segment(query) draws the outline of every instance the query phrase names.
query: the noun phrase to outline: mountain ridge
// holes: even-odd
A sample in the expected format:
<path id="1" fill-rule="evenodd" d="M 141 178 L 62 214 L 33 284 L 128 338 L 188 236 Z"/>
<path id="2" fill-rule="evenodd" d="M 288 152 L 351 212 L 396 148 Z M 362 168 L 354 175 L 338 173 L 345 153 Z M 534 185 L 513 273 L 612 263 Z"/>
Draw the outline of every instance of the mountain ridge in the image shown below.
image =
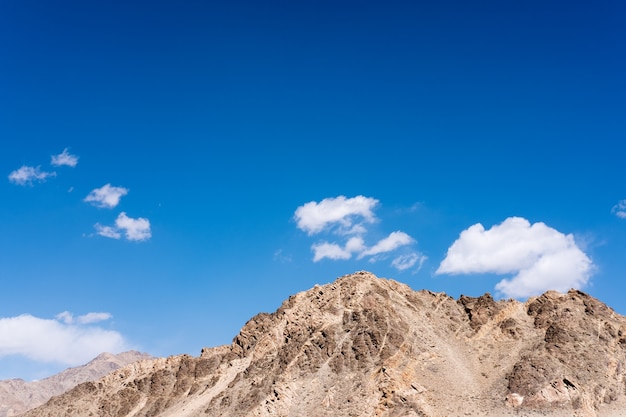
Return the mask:
<path id="1" fill-rule="evenodd" d="M 592 417 L 622 415 L 625 401 L 626 320 L 595 298 L 574 289 L 565 294 L 550 291 L 523 303 L 515 300 L 496 301 L 489 295 L 455 298 L 426 290 L 414 291 L 406 285 L 361 271 L 289 297 L 274 313 L 259 313 L 246 323 L 230 345 L 203 349 L 199 357 L 181 355 L 134 363 L 93 382 L 82 384 L 28 413 L 23 417 L 64 416 L 168 417 L 227 416 L 470 416 L 543 415 Z"/>

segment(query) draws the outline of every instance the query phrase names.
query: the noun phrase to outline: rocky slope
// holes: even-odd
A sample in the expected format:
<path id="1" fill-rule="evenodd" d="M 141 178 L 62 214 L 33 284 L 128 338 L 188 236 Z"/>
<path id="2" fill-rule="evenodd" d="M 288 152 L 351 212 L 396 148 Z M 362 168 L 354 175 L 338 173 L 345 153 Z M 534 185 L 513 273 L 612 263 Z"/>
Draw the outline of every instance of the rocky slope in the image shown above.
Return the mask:
<path id="1" fill-rule="evenodd" d="M 116 354 L 103 353 L 85 365 L 69 369 L 45 379 L 33 382 L 29 382 L 19 379 L 4 380 L 0 382 L 0 417 L 9 417 L 17 415 L 44 403 L 53 396 L 61 394 L 83 382 L 96 380 L 117 369 L 139 360 L 151 359 L 149 355 L 133 351 Z"/>
<path id="2" fill-rule="evenodd" d="M 378 278 L 364 271 L 290 297 L 274 314 L 259 313 L 244 326 L 231 345 L 203 350 L 198 358 L 185 355 L 134 363 L 95 382 L 84 383 L 24 415 L 28 417 L 55 416 L 181 417 L 204 416 L 431 416 L 625 416 L 626 319 L 590 296 L 573 290 L 565 294 L 549 292 L 523 303 L 515 301 L 495 301 L 487 294 L 478 298 L 464 297 L 456 300 L 442 293 L 415 291 L 395 281 Z"/>

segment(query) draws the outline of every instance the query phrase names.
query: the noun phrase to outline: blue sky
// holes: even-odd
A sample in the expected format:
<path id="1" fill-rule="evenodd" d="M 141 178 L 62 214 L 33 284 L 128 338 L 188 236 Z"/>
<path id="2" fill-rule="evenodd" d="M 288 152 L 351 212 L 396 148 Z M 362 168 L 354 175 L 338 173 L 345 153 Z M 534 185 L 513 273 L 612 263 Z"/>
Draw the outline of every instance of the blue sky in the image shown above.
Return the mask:
<path id="1" fill-rule="evenodd" d="M 229 343 L 248 318 L 261 311 L 274 311 L 287 296 L 360 269 L 452 296 L 491 294 L 522 299 L 550 288 L 582 288 L 625 315 L 626 187 L 623 182 L 626 129 L 626 55 L 624 50 L 626 7 L 623 2 L 405 2 L 211 2 L 104 2 L 8 0 L 0 3 L 0 166 L 4 176 L 0 188 L 0 377 L 42 378 L 65 367 L 84 363 L 101 351 L 134 348 L 159 356 L 182 353 L 198 354 L 202 347 Z"/>

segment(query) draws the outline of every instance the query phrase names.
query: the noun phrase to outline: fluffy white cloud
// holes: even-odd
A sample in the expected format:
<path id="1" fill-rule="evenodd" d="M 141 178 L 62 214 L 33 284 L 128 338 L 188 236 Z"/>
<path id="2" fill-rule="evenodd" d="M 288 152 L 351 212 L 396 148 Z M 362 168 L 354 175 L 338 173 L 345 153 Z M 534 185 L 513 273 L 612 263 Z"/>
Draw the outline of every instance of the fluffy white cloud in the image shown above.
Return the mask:
<path id="1" fill-rule="evenodd" d="M 486 231 L 481 224 L 476 224 L 461 232 L 460 236 L 448 250 L 446 257 L 441 263 L 436 274 L 462 274 L 481 273 L 514 274 L 513 278 L 501 280 L 495 288 L 505 296 L 519 298 L 535 295 L 547 290 L 565 291 L 572 287 L 580 288 L 587 283 L 592 271 L 592 262 L 576 244 L 573 236 L 564 234 L 540 222 L 531 225 L 525 218 L 512 217 Z"/>
<path id="2" fill-rule="evenodd" d="M 316 234 L 326 229 L 335 228 L 335 231 L 340 234 L 359 234 L 365 231 L 362 222 L 371 223 L 377 220 L 372 210 L 378 203 L 378 200 L 362 196 L 357 196 L 353 198 L 347 198 L 344 196 L 340 196 L 333 198 L 327 198 L 319 202 L 312 201 L 297 208 L 295 212 L 295 218 L 297 223 L 297 227 L 311 235 Z"/>
<path id="3" fill-rule="evenodd" d="M 128 241 L 144 241 L 151 238 L 151 230 L 149 220 L 144 218 L 131 218 L 127 216 L 125 212 L 120 213 L 115 222 L 115 226 L 104 226 L 97 223 L 94 226 L 98 235 L 115 239 L 120 239 L 123 232 Z"/>
<path id="4" fill-rule="evenodd" d="M 20 355 L 36 361 L 45 362 L 56 362 L 71 366 L 79 365 L 86 362 L 104 351 L 115 353 L 123 351 L 129 348 L 122 335 L 117 332 L 85 324 L 96 321 L 105 320 L 111 317 L 108 313 L 90 313 L 79 317 L 75 320 L 77 324 L 73 324 L 72 315 L 64 311 L 54 319 L 43 319 L 26 314 L 15 317 L 0 318 L 0 357 L 12 355 Z"/>
<path id="5" fill-rule="evenodd" d="M 10 173 L 8 177 L 10 182 L 12 182 L 18 185 L 31 185 L 34 181 L 43 182 L 49 177 L 57 176 L 55 172 L 49 172 L 41 171 L 39 166 L 35 167 L 29 166 L 23 166 L 18 169 Z"/>
<path id="6" fill-rule="evenodd" d="M 51 156 L 51 165 L 56 166 L 64 166 L 75 167 L 78 162 L 78 156 L 72 155 L 68 152 L 68 148 L 65 148 L 61 154 Z"/>
<path id="7" fill-rule="evenodd" d="M 427 259 L 426 256 L 420 253 L 410 253 L 410 254 L 398 256 L 392 261 L 391 265 L 399 271 L 403 271 L 411 268 L 418 264 L 418 271 Z"/>
<path id="8" fill-rule="evenodd" d="M 124 231 L 127 239 L 133 241 L 143 241 L 151 238 L 150 220 L 143 218 L 136 218 L 136 219 L 128 217 L 125 212 L 121 212 L 116 221 L 116 227 L 119 229 Z"/>
<path id="9" fill-rule="evenodd" d="M 396 249 L 401 246 L 407 245 L 413 243 L 414 241 L 409 235 L 403 232 L 399 231 L 393 232 L 387 237 L 379 241 L 378 243 L 371 247 L 362 251 L 359 255 L 359 259 L 360 259 L 366 256 L 372 256 L 377 254 L 390 252 Z"/>
<path id="10" fill-rule="evenodd" d="M 108 208 L 112 208 L 116 207 L 119 203 L 122 196 L 128 194 L 129 190 L 125 188 L 121 187 L 115 187 L 107 184 L 99 188 L 95 189 L 90 192 L 88 196 L 83 201 L 88 202 L 98 207 Z"/>
<path id="11" fill-rule="evenodd" d="M 313 261 L 316 262 L 322 259 L 326 258 L 334 260 L 344 259 L 351 259 L 352 253 L 339 245 L 335 243 L 321 242 L 314 244 L 311 248 L 314 253 Z"/>
<path id="12" fill-rule="evenodd" d="M 618 217 L 624 219 L 626 219 L 626 199 L 620 201 L 612 208 L 612 212 Z"/>
<path id="13" fill-rule="evenodd" d="M 362 238 L 358 237 L 351 237 L 343 248 L 339 245 L 335 243 L 322 242 L 313 245 L 312 249 L 314 253 L 314 257 L 313 261 L 316 262 L 325 258 L 336 260 L 343 259 L 350 259 L 353 253 L 364 251 L 365 246 Z"/>

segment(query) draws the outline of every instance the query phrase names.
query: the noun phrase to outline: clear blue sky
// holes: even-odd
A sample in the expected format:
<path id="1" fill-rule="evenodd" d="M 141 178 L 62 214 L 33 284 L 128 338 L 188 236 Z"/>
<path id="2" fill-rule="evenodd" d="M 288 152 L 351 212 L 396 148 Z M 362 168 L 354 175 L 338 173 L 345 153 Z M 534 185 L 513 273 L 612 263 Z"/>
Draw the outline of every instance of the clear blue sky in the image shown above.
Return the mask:
<path id="1" fill-rule="evenodd" d="M 288 295 L 362 269 L 421 288 L 475 296 L 485 293 L 522 299 L 549 288 L 580 287 L 625 315 L 626 191 L 624 180 L 626 124 L 626 4 L 622 1 L 431 2 L 307 1 L 118 1 L 110 2 L 7 0 L 0 3 L 0 173 L 0 340 L 0 377 L 39 378 L 94 356 L 98 350 L 139 349 L 155 355 L 198 354 L 202 347 L 229 343 L 247 319 L 261 311 L 273 312 Z"/>

